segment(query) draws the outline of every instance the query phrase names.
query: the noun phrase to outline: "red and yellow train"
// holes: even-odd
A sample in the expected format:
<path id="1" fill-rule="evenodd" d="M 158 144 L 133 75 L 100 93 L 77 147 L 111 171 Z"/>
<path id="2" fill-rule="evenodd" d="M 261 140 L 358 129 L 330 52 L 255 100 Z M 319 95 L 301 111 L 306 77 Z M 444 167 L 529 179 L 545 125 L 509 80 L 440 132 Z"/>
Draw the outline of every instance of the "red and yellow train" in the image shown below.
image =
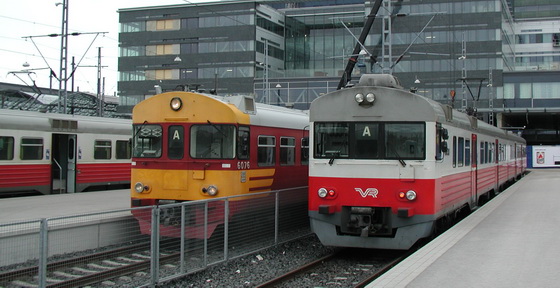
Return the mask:
<path id="1" fill-rule="evenodd" d="M 240 195 L 307 185 L 308 142 L 308 114 L 302 111 L 255 103 L 254 98 L 247 96 L 224 97 L 194 92 L 174 91 L 156 95 L 136 105 L 133 111 L 133 140 L 132 187 L 131 191 L 132 207 L 159 205 Z M 188 238 L 206 238 L 211 236 L 216 227 L 224 222 L 224 206 L 217 201 L 210 202 L 207 230 L 204 226 L 204 211 L 191 211 L 185 233 Z M 159 229 L 162 236 L 178 237 L 181 233 L 179 223 L 182 216 L 179 209 L 162 216 Z M 242 197 L 229 200 L 229 216 L 241 213 L 250 202 Z M 149 234 L 151 217 L 140 210 L 133 210 L 143 233 Z"/>

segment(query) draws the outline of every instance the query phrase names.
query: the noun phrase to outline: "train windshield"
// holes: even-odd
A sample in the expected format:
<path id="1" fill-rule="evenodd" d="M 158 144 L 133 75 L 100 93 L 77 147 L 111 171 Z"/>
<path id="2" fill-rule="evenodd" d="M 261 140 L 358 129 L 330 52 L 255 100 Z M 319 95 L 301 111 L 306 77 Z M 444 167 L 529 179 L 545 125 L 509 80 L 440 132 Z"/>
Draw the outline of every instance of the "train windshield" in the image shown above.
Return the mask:
<path id="1" fill-rule="evenodd" d="M 162 153 L 162 136 L 163 138 L 162 127 L 159 125 L 150 125 L 142 124 L 140 125 L 134 125 L 133 153 L 133 157 L 146 158 L 157 158 L 161 157 Z"/>
<path id="2" fill-rule="evenodd" d="M 420 160 L 425 159 L 425 123 L 419 122 L 410 123 L 368 122 L 323 122 L 319 123 L 315 123 L 314 134 L 314 158 L 340 159 L 338 158 L 359 159 L 386 159 L 409 160 Z"/>
<path id="3" fill-rule="evenodd" d="M 207 159 L 233 159 L 235 156 L 236 132 L 235 126 L 231 125 L 211 124 L 205 125 L 192 125 L 190 132 L 190 155 L 192 158 Z"/>

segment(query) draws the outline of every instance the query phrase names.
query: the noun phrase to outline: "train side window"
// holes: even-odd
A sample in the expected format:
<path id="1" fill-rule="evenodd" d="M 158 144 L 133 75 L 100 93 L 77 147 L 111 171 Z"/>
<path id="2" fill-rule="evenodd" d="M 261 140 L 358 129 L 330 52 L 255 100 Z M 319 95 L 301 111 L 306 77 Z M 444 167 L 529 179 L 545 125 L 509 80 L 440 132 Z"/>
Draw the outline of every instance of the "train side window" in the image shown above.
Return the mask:
<path id="1" fill-rule="evenodd" d="M 184 126 L 173 125 L 169 127 L 168 134 L 168 149 L 167 153 L 169 159 L 180 160 L 178 159 L 183 159 L 184 153 Z"/>
<path id="2" fill-rule="evenodd" d="M 258 144 L 257 155 L 258 153 L 257 160 L 259 166 L 271 166 L 275 165 L 275 158 L 276 138 L 273 136 L 258 136 Z"/>
<path id="3" fill-rule="evenodd" d="M 131 157 L 131 140 L 126 141 L 122 140 L 117 140 L 116 143 L 116 159 L 130 159 Z"/>
<path id="4" fill-rule="evenodd" d="M 281 137 L 280 140 L 280 165 L 295 165 L 295 138 L 289 137 Z"/>
<path id="5" fill-rule="evenodd" d="M 491 162 L 490 159 L 489 143 L 487 142 L 483 143 L 485 144 L 484 151 L 485 149 L 485 163 L 489 163 Z"/>
<path id="6" fill-rule="evenodd" d="M 458 158 L 457 156 L 458 167 L 463 167 L 464 162 L 465 150 L 465 140 L 463 137 L 459 137 L 458 142 Z"/>
<path id="7" fill-rule="evenodd" d="M 309 138 L 307 137 L 305 137 L 301 139 L 301 164 L 304 165 L 308 165 L 309 163 Z"/>
<path id="8" fill-rule="evenodd" d="M 471 164 L 471 142 L 469 139 L 465 139 L 465 166 L 470 166 Z"/>
<path id="9" fill-rule="evenodd" d="M 41 160 L 43 157 L 43 138 L 22 138 L 20 148 L 20 160 Z"/>
<path id="10" fill-rule="evenodd" d="M 495 152 L 494 154 L 495 148 L 495 143 L 490 143 L 489 148 L 489 162 L 493 163 L 497 163 L 495 156 Z"/>
<path id="11" fill-rule="evenodd" d="M 486 159 L 484 158 L 486 154 L 484 152 L 484 142 L 480 141 L 480 164 L 482 164 L 486 163 Z"/>
<path id="12" fill-rule="evenodd" d="M 13 160 L 14 146 L 14 137 L 0 136 L 0 160 Z"/>
<path id="13" fill-rule="evenodd" d="M 457 155 L 458 157 L 457 150 L 457 137 L 455 136 L 453 136 L 453 141 L 452 146 L 453 151 L 452 158 L 452 166 L 454 169 L 457 165 Z"/>
<path id="14" fill-rule="evenodd" d="M 237 146 L 237 155 L 238 159 L 243 160 L 249 159 L 250 153 L 250 131 L 249 127 L 240 126 L 239 129 L 238 133 Z"/>
<path id="15" fill-rule="evenodd" d="M 94 159 L 111 159 L 111 149 L 112 145 L 110 140 L 95 140 L 94 147 Z"/>

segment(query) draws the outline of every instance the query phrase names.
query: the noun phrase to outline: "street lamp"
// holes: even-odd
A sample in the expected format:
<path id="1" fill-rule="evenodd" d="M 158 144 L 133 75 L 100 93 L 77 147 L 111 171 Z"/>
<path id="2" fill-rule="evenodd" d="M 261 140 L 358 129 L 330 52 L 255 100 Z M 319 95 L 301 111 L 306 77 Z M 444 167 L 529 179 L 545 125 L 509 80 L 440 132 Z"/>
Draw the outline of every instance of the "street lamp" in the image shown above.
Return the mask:
<path id="1" fill-rule="evenodd" d="M 281 101 L 280 92 L 280 88 L 281 88 L 283 87 L 279 84 L 278 84 L 275 86 L 278 90 L 278 101 L 277 103 L 279 107 L 280 103 L 280 99 Z"/>

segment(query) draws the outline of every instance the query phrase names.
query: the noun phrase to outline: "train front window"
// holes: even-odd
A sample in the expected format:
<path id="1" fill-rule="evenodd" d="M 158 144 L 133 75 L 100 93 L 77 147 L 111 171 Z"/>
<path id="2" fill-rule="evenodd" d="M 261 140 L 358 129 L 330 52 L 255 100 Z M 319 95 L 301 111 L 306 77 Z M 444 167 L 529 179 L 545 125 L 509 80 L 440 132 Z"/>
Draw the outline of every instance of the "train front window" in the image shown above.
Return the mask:
<path id="1" fill-rule="evenodd" d="M 386 155 L 388 159 L 425 159 L 425 125 L 422 123 L 398 123 L 394 124 L 385 123 L 385 139 Z"/>
<path id="2" fill-rule="evenodd" d="M 378 122 L 356 122 L 328 123 L 315 123 L 314 134 L 314 158 L 339 159 L 339 158 L 360 159 L 386 159 L 409 160 L 420 160 L 425 159 L 425 123 L 419 122 L 414 123 L 406 122 L 400 123 Z"/>
<path id="3" fill-rule="evenodd" d="M 317 123 L 315 126 L 315 158 L 347 158 L 349 155 L 349 123 Z"/>
<path id="4" fill-rule="evenodd" d="M 162 143 L 163 131 L 161 125 L 151 125 L 142 124 L 138 125 L 134 125 L 133 153 L 133 157 L 144 158 L 157 158 L 161 157 L 162 153 Z"/>
<path id="5" fill-rule="evenodd" d="M 210 124 L 208 125 L 192 125 L 190 133 L 190 155 L 192 158 L 205 159 L 233 159 L 235 156 L 236 131 L 235 126 L 231 125 Z"/>

